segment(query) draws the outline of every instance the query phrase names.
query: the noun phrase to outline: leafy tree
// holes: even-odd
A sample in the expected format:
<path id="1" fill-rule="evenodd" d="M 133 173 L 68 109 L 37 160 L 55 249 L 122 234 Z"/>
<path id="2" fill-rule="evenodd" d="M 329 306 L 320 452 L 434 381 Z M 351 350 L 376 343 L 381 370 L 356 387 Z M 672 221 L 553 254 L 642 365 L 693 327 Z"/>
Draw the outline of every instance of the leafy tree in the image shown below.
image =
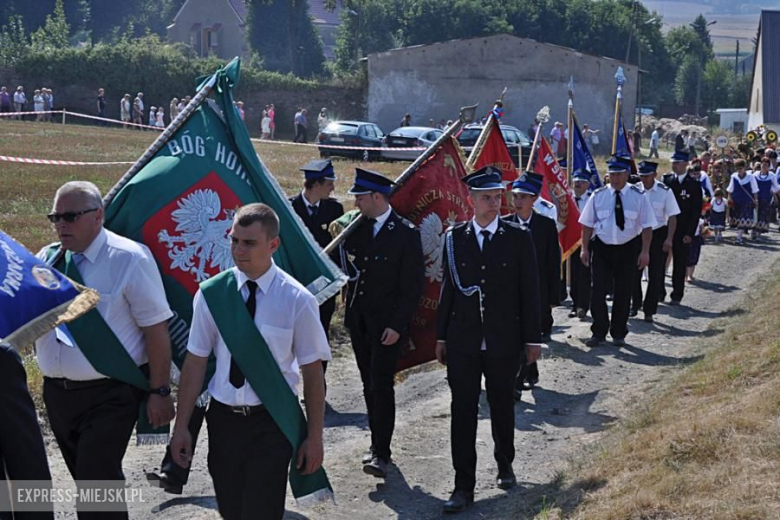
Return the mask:
<path id="1" fill-rule="evenodd" d="M 685 56 L 677 71 L 674 85 L 675 99 L 678 104 L 683 105 L 691 105 L 695 103 L 696 96 L 697 82 L 699 78 L 700 68 L 697 57 L 689 56 Z"/>
<path id="2" fill-rule="evenodd" d="M 31 34 L 32 46 L 40 48 L 63 48 L 69 46 L 70 25 L 68 24 L 65 13 L 63 0 L 56 0 L 55 6 L 53 12 L 46 16 L 44 25 Z"/>
<path id="3" fill-rule="evenodd" d="M 7 24 L 0 27 L 0 59 L 5 66 L 14 65 L 28 53 L 29 49 L 29 40 L 26 34 L 22 17 L 18 15 L 12 15 L 9 19 Z"/>
<path id="4" fill-rule="evenodd" d="M 729 63 L 721 60 L 711 60 L 705 67 L 702 78 L 702 100 L 703 106 L 710 110 L 726 107 L 730 104 L 732 96 L 733 71 Z"/>

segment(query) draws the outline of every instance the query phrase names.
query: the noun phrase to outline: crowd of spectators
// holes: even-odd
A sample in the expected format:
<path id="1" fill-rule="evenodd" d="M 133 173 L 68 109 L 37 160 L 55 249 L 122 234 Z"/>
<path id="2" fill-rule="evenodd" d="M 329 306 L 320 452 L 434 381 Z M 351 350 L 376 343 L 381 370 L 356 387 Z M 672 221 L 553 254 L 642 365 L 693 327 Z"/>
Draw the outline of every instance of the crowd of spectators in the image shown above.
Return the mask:
<path id="1" fill-rule="evenodd" d="M 52 116 L 51 112 L 54 104 L 54 97 L 52 89 L 44 87 L 34 90 L 33 95 L 29 98 L 23 86 L 18 86 L 12 95 L 5 85 L 0 88 L 0 113 L 13 113 L 12 119 L 21 120 L 33 120 L 33 116 L 31 115 L 24 115 L 25 112 L 36 112 L 34 120 L 38 121 L 52 121 Z"/>

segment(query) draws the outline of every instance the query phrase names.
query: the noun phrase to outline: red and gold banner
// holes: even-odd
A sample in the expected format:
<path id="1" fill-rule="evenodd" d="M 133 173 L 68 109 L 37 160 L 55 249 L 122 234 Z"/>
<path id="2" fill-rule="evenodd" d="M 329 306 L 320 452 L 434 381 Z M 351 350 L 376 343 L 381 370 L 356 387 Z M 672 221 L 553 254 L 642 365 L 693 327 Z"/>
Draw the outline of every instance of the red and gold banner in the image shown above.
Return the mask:
<path id="1" fill-rule="evenodd" d="M 436 328 L 436 317 L 441 285 L 443 277 L 444 233 L 451 224 L 472 218 L 473 211 L 468 201 L 469 192 L 466 185 L 460 180 L 466 173 L 455 138 L 451 138 L 408 179 L 391 197 L 391 203 L 395 211 L 415 224 L 420 229 L 425 265 L 425 285 L 422 296 L 410 327 L 410 339 L 399 360 L 398 371 L 435 360 Z"/>
<path id="2" fill-rule="evenodd" d="M 491 113 L 493 121 L 487 138 L 474 163 L 474 169 L 475 171 L 486 166 L 492 166 L 500 170 L 502 174 L 502 180 L 505 185 L 509 185 L 519 177 L 500 129 L 498 122 Z M 502 215 L 513 213 L 513 209 L 510 204 L 506 194 L 503 198 L 501 212 Z"/>
<path id="3" fill-rule="evenodd" d="M 580 216 L 579 211 L 569 189 L 566 171 L 560 167 L 546 139 L 542 137 L 534 171 L 544 177 L 541 196 L 556 205 L 558 215 L 559 241 L 561 247 L 562 261 L 566 260 L 579 246 L 581 242 L 582 227 L 578 221 Z"/>

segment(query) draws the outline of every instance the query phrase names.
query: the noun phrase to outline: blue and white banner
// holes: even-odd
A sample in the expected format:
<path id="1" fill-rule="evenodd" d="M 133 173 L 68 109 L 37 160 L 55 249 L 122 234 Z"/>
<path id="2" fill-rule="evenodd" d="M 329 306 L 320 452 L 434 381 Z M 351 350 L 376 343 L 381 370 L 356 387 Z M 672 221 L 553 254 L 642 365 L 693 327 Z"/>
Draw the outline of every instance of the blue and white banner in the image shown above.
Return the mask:
<path id="1" fill-rule="evenodd" d="M 53 327 L 58 323 L 60 315 L 68 311 L 70 305 L 83 294 L 69 279 L 37 258 L 24 247 L 0 230 L 0 340 L 11 344 L 18 348 L 30 343 Z M 68 318 L 74 319 L 96 305 L 98 299 L 96 294 L 89 294 L 87 298 L 80 298 L 77 312 Z"/>
<path id="2" fill-rule="evenodd" d="M 589 190 L 594 190 L 602 187 L 602 181 L 591 153 L 577 123 L 576 118 L 573 121 L 573 151 L 572 172 L 581 169 L 589 173 L 590 179 Z"/>

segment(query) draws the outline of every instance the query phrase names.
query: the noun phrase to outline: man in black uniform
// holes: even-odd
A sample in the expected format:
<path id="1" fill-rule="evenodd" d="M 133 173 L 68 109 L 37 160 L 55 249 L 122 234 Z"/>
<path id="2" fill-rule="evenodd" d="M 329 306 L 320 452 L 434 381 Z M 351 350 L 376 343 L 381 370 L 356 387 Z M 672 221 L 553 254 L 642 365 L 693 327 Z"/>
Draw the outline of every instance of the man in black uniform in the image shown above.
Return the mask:
<path id="1" fill-rule="evenodd" d="M 685 277 L 690 245 L 697 229 L 702 207 L 702 191 L 700 182 L 686 173 L 689 159 L 688 153 L 677 151 L 672 156 L 672 172 L 663 176 L 663 183 L 671 189 L 675 196 L 680 212 L 677 216 L 677 226 L 672 244 L 673 264 L 672 283 L 673 289 L 671 295 L 670 305 L 679 305 L 684 295 Z"/>
<path id="2" fill-rule="evenodd" d="M 408 339 L 408 328 L 422 293 L 424 280 L 424 263 L 420 234 L 413 224 L 395 213 L 389 203 L 389 196 L 393 182 L 377 173 L 356 168 L 356 180 L 349 193 L 355 195 L 355 204 L 364 217 L 361 224 L 342 244 L 343 259 L 347 265 L 342 266 L 350 276 L 347 293 L 345 323 L 350 332 L 351 340 L 362 382 L 372 440 L 371 448 L 363 457 L 363 471 L 371 475 L 382 478 L 386 477 L 388 464 L 391 458 L 390 446 L 394 427 L 395 413 L 394 376 L 403 343 Z"/>
<path id="3" fill-rule="evenodd" d="M 0 493 L 13 500 L 3 482 L 7 478 L 12 481 L 46 481 L 51 479 L 45 448 L 33 401 L 28 391 L 26 373 L 21 359 L 16 351 L 7 343 L 0 343 L 0 401 L 0 484 Z M 0 519 L 54 519 L 52 504 L 41 501 L 35 505 L 39 512 L 0 512 Z M 51 493 L 50 482 L 48 490 L 40 489 Z"/>
<path id="4" fill-rule="evenodd" d="M 444 507 L 445 513 L 458 513 L 473 504 L 476 481 L 476 437 L 481 381 L 484 374 L 494 443 L 494 456 L 498 465 L 497 486 L 507 490 L 517 484 L 513 470 L 515 425 L 513 389 L 519 363 L 534 363 L 541 353 L 540 307 L 538 273 L 535 250 L 530 233 L 517 224 L 499 219 L 503 188 L 500 171 L 488 166 L 464 178 L 470 189 L 470 199 L 476 214 L 471 221 L 460 223 L 446 232 L 445 240 L 443 285 L 438 310 L 436 357 L 447 366 L 447 377 L 452 396 L 451 411 L 451 446 L 456 487 Z"/>
<path id="5" fill-rule="evenodd" d="M 556 223 L 552 220 L 539 214 L 534 208 L 534 204 L 542 188 L 543 176 L 532 172 L 526 172 L 512 184 L 512 198 L 515 211 L 513 215 L 505 217 L 506 220 L 519 224 L 530 231 L 534 243 L 538 269 L 540 293 L 541 341 L 546 342 L 551 340 L 551 332 L 553 324 L 552 308 L 559 304 L 561 254 Z M 525 383 L 532 388 L 538 383 L 539 377 L 537 363 L 522 364 L 516 382 L 514 399 L 519 400 Z"/>
<path id="6" fill-rule="evenodd" d="M 293 208 L 309 230 L 319 245 L 324 248 L 331 242 L 332 238 L 328 230 L 329 224 L 344 214 L 343 206 L 336 199 L 329 197 L 335 188 L 334 184 L 336 177 L 331 160 L 313 160 L 300 169 L 305 173 L 304 190 L 296 196 L 289 199 Z M 320 319 L 328 339 L 331 320 L 336 308 L 336 295 L 320 305 Z M 323 372 L 327 370 L 327 362 L 323 360 Z M 337 262 L 337 255 L 333 254 L 332 259 Z"/>

